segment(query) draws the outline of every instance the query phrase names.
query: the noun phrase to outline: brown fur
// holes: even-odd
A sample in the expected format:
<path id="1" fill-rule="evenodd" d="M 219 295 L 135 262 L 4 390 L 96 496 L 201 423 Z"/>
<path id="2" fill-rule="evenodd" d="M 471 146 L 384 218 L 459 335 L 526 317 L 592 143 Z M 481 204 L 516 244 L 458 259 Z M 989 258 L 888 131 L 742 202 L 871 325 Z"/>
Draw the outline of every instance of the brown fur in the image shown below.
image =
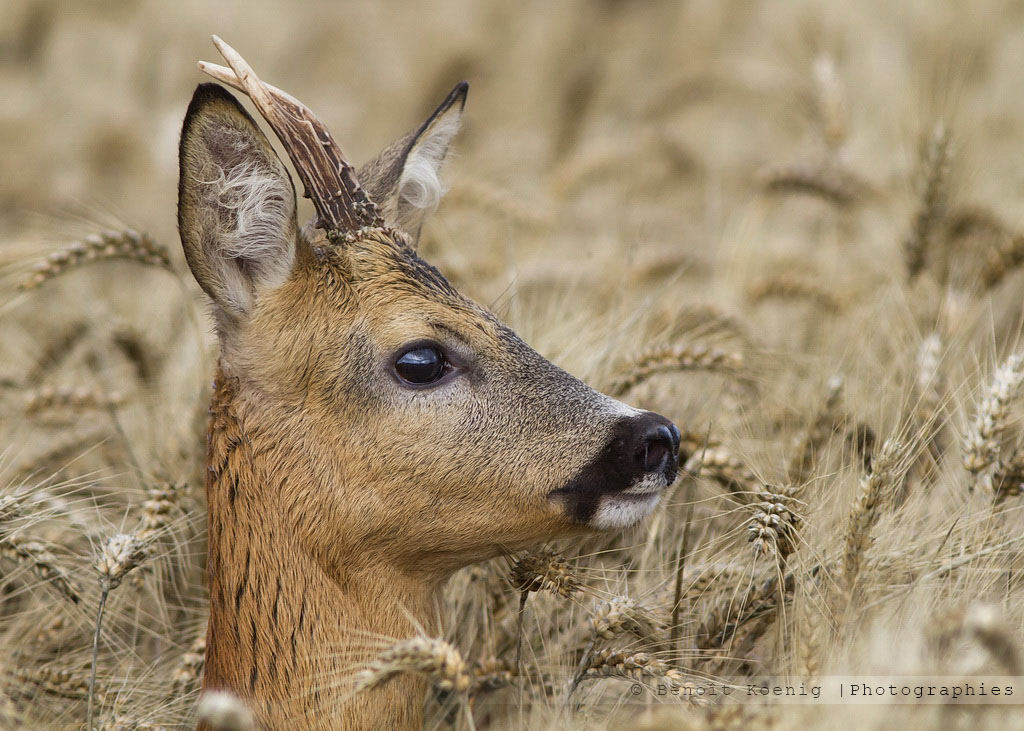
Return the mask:
<path id="1" fill-rule="evenodd" d="M 238 163 L 215 144 L 223 127 L 233 136 L 250 125 L 239 148 L 262 169 L 274 171 L 273 152 L 249 118 L 221 92 L 200 89 L 186 119 L 182 142 L 180 228 L 192 270 L 213 299 L 222 346 L 211 417 L 208 460 L 210 615 L 204 688 L 229 688 L 247 699 L 267 727 L 404 728 L 418 726 L 425 685 L 406 677 L 350 699 L 345 689 L 353 671 L 373 656 L 374 638 L 401 639 L 422 629 L 435 633 L 437 600 L 448 576 L 467 564 L 589 528 L 552 496 L 598 456 L 628 408 L 594 391 L 539 356 L 490 313 L 457 293 L 438 271 L 417 257 L 405 233 L 389 228 L 363 230 L 342 247 L 297 231 L 291 220 L 281 227 L 281 245 L 293 259 L 287 280 L 280 284 L 263 274 L 274 269 L 264 261 L 227 256 L 217 250 L 218 202 L 199 195 L 205 180 L 195 172 Z M 457 361 L 464 374 L 434 389 L 403 388 L 388 369 L 397 352 L 415 341 L 439 342 Z M 368 180 L 366 188 L 386 196 L 382 181 Z"/>

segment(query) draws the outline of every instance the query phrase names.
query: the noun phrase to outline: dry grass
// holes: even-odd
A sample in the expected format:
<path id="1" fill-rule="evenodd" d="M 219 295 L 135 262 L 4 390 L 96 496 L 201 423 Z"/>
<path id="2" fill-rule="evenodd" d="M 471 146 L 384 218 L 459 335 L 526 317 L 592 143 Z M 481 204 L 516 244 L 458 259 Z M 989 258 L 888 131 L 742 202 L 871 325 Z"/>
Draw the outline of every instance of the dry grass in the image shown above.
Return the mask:
<path id="1" fill-rule="evenodd" d="M 427 12 L 397 2 L 284 5 L 274 0 L 114 4 L 10 0 L 0 27 L 0 138 L 6 166 L 0 189 L 0 696 L 0 728 L 84 728 L 92 705 L 94 728 L 178 728 L 204 717 L 214 728 L 252 728 L 250 712 L 231 696 L 211 696 L 197 709 L 205 624 L 204 429 L 215 350 L 201 294 L 188 274 L 174 228 L 177 130 L 213 31 L 231 40 L 272 81 L 310 103 L 357 162 L 401 134 L 461 77 L 472 83 L 465 127 L 449 177 L 451 193 L 423 233 L 423 254 L 558 364 L 634 404 L 672 417 L 684 433 L 681 478 L 658 513 L 636 532 L 559 543 L 461 571 L 447 588 L 445 637 L 388 638 L 374 666 L 353 669 L 354 688 L 412 671 L 432 678 L 428 727 L 705 729 L 842 727 L 1003 728 L 1015 720 L 998 708 L 735 706 L 679 695 L 630 694 L 631 682 L 687 688 L 703 679 L 809 678 L 862 672 L 947 675 L 1020 672 L 1024 639 L 1024 434 L 1020 420 L 1024 205 L 1021 195 L 1023 13 L 1002 0 L 973 3 L 971 13 L 932 3 L 507 3 L 440 0 Z"/>

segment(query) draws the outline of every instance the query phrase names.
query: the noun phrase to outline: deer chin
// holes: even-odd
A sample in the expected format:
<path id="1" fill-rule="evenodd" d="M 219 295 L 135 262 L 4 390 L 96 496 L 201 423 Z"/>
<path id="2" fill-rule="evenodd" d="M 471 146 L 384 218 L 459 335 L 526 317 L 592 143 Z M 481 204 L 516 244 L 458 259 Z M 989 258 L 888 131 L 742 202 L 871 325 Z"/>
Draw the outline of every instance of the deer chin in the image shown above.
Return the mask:
<path id="1" fill-rule="evenodd" d="M 589 523 L 598 530 L 612 530 L 628 528 L 639 523 L 651 514 L 658 505 L 664 492 L 670 483 L 664 474 L 651 474 L 637 481 L 629 487 L 619 492 L 606 493 L 600 497 L 597 509 Z"/>
<path id="2" fill-rule="evenodd" d="M 651 514 L 661 501 L 662 491 L 637 494 L 624 493 L 604 496 L 596 512 L 591 520 L 591 526 L 599 530 L 619 530 L 631 527 L 641 522 Z"/>

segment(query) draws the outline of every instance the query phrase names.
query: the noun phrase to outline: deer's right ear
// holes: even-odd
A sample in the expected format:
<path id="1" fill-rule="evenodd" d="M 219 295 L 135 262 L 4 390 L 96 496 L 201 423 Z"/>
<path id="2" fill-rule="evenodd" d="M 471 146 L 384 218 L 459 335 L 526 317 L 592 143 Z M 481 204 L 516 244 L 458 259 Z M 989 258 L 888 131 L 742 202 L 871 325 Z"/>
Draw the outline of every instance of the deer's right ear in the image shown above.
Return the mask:
<path id="1" fill-rule="evenodd" d="M 357 178 L 380 208 L 387 222 L 402 229 L 416 240 L 426 217 L 438 204 L 444 191 L 439 173 L 447 155 L 452 141 L 459 129 L 468 90 L 468 83 L 458 83 L 430 116 L 419 127 L 386 148 L 375 158 L 368 162 L 358 171 Z"/>
<path id="2" fill-rule="evenodd" d="M 198 283 L 223 313 L 233 320 L 247 315 L 259 291 L 281 285 L 293 268 L 297 243 L 296 198 L 289 174 L 264 134 L 233 96 L 218 84 L 207 83 L 197 86 L 185 117 L 179 150 L 179 184 L 178 225 L 186 259 Z"/>

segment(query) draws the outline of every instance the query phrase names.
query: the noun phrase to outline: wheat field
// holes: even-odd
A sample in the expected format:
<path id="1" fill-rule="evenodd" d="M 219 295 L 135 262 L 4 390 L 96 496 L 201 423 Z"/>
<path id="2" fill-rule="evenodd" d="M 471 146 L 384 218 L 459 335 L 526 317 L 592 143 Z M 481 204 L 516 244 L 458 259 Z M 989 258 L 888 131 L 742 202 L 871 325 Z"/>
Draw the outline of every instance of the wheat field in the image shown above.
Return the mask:
<path id="1" fill-rule="evenodd" d="M 462 291 L 491 308 L 545 356 L 605 392 L 673 418 L 684 433 L 681 476 L 656 515 L 635 531 L 551 544 L 461 571 L 447 587 L 444 637 L 396 638 L 372 667 L 352 669 L 360 683 L 375 684 L 395 672 L 425 672 L 435 683 L 425 702 L 429 728 L 956 728 L 1024 728 L 1012 706 L 902 704 L 859 706 L 732 704 L 652 690 L 766 677 L 800 683 L 832 675 L 1020 676 L 1024 644 L 1024 430 L 1022 426 L 1024 259 L 1024 7 L 1012 2 L 776 3 L 733 0 L 548 2 L 270 2 L 1 0 L 0 7 L 0 471 L 0 728 L 151 729 L 195 726 L 205 624 L 204 433 L 216 352 L 206 304 L 185 263 L 175 229 L 177 135 L 202 59 L 216 60 L 209 34 L 218 33 L 248 57 L 266 79 L 309 103 L 357 163 L 412 127 L 462 78 L 471 83 L 465 126 L 445 175 L 450 189 L 425 231 L 420 250 Z"/>

